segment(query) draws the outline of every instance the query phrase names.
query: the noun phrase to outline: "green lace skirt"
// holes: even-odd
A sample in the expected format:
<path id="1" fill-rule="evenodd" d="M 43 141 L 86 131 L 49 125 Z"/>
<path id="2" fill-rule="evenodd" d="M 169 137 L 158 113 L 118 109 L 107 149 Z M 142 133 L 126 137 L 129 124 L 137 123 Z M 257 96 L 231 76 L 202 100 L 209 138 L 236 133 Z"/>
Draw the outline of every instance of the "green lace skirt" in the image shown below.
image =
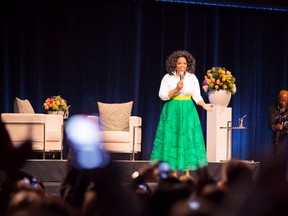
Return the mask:
<path id="1" fill-rule="evenodd" d="M 192 100 L 176 100 L 172 99 L 172 100 L 165 102 L 164 106 L 163 106 L 155 137 L 154 144 L 151 156 L 151 162 L 158 160 L 170 162 L 170 168 L 173 170 L 180 170 L 184 171 L 191 170 L 196 170 L 201 167 L 208 165 L 206 152 L 202 129 L 197 110 Z"/>

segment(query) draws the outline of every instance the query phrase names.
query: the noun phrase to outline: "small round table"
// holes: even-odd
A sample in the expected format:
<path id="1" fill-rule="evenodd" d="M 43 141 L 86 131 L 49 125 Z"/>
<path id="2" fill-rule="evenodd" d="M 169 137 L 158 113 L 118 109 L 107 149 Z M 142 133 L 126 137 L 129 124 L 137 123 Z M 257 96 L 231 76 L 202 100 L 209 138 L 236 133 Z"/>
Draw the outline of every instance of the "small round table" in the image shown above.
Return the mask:
<path id="1" fill-rule="evenodd" d="M 232 130 L 245 130 L 250 129 L 249 127 L 245 127 L 240 125 L 241 126 L 235 127 L 232 126 L 232 122 L 230 121 L 227 122 L 227 127 L 220 127 L 220 129 L 226 129 L 227 131 L 227 149 L 226 156 L 227 160 L 230 160 L 231 158 L 229 158 L 229 154 L 230 152 L 230 157 L 231 157 L 232 147 L 231 134 Z"/>

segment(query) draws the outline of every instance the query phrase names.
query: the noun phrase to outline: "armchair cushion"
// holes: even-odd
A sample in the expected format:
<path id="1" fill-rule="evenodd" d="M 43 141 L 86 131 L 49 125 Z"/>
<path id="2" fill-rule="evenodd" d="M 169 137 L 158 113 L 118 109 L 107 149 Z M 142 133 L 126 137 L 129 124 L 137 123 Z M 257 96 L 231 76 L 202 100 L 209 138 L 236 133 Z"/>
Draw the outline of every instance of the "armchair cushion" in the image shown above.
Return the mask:
<path id="1" fill-rule="evenodd" d="M 112 143 L 126 143 L 124 142 L 129 143 L 130 141 L 130 136 L 129 132 L 119 131 L 103 131 L 102 134 L 102 138 L 105 142 Z"/>
<path id="2" fill-rule="evenodd" d="M 17 113 L 29 113 L 33 114 L 35 113 L 33 108 L 31 104 L 28 99 L 22 100 L 16 97 L 14 101 L 14 112 Z"/>
<path id="3" fill-rule="evenodd" d="M 127 153 L 133 153 L 140 152 L 141 150 L 141 139 L 142 139 L 141 135 L 142 129 L 141 130 L 142 122 L 142 118 L 138 116 L 130 116 L 129 119 L 129 131 L 101 131 L 100 134 L 102 141 L 102 147 L 110 152 Z M 96 123 L 96 124 L 100 124 L 100 118 L 97 116 L 87 116 L 88 119 Z"/>
<path id="4" fill-rule="evenodd" d="M 100 125 L 102 130 L 105 131 L 129 131 L 129 118 L 131 115 L 133 103 L 133 101 L 129 101 L 131 102 L 121 103 L 106 103 L 98 102 L 98 106 L 100 118 Z"/>

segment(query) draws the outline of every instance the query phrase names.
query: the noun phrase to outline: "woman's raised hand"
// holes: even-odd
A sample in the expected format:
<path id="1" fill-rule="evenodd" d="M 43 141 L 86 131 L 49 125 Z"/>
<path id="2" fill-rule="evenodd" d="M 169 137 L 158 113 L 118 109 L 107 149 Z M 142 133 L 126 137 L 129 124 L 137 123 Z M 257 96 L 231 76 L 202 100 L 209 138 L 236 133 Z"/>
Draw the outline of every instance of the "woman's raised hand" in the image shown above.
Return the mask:
<path id="1" fill-rule="evenodd" d="M 177 83 L 177 87 L 176 87 L 178 91 L 182 90 L 183 86 L 183 80 L 181 80 Z"/>

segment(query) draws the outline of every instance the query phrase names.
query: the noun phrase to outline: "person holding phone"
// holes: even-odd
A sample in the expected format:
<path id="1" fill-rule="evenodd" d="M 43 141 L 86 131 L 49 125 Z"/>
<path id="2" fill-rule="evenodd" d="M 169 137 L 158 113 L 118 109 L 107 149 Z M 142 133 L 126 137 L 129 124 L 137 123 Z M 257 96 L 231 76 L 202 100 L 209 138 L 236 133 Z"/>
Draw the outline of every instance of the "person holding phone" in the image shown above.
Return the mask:
<path id="1" fill-rule="evenodd" d="M 167 74 L 165 74 L 161 82 L 159 93 L 159 97 L 165 102 L 162 109 L 155 137 L 154 144 L 151 156 L 151 161 L 159 160 L 168 162 L 174 175 L 177 175 L 177 170 L 184 171 L 185 175 L 190 176 L 189 170 L 196 170 L 201 167 L 208 165 L 204 139 L 201 125 L 197 110 L 194 104 L 194 102 L 210 112 L 213 108 L 213 105 L 205 103 L 200 93 L 200 86 L 197 78 L 195 75 L 195 70 L 196 62 L 194 58 L 189 52 L 180 50 L 181 51 L 175 51 L 166 59 L 166 68 Z"/>

